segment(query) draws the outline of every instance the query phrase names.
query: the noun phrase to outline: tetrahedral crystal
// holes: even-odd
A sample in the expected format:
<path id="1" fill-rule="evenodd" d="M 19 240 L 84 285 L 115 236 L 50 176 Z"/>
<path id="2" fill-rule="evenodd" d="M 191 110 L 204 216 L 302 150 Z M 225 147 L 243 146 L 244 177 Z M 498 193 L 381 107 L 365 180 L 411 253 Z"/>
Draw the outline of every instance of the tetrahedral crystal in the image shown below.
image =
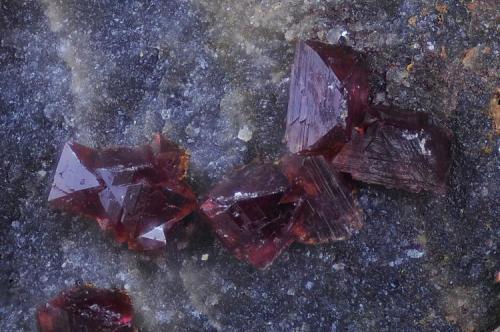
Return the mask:
<path id="1" fill-rule="evenodd" d="M 293 221 L 294 233 L 298 241 L 309 244 L 324 243 L 349 238 L 353 232 L 358 230 L 362 227 L 361 214 L 353 199 L 353 188 L 348 178 L 344 175 L 334 170 L 329 162 L 322 156 L 313 156 L 305 157 L 297 155 L 293 155 L 282 158 L 280 166 L 292 185 L 292 189 L 282 201 L 290 201 L 298 203 L 292 217 Z"/>
<path id="2" fill-rule="evenodd" d="M 374 107 L 369 111 L 363 124 L 354 130 L 351 139 L 333 159 L 333 164 L 335 168 L 343 172 L 350 173 L 353 178 L 364 182 L 382 185 L 388 188 L 398 188 L 413 192 L 428 191 L 440 193 L 445 193 L 447 186 L 446 182 L 451 163 L 451 134 L 448 130 L 440 128 L 434 125 L 427 114 L 420 112 L 411 112 L 383 107 Z"/>
<path id="3" fill-rule="evenodd" d="M 340 45 L 334 46 L 314 41 L 298 41 L 296 48 L 289 93 L 289 99 L 286 132 L 285 138 L 289 149 L 292 153 L 301 153 L 314 152 L 326 150 L 330 153 L 334 153 L 339 150 L 348 138 L 352 127 L 356 126 L 362 121 L 364 112 L 368 104 L 369 87 L 368 82 L 369 73 L 362 55 L 347 46 Z"/>
<path id="4" fill-rule="evenodd" d="M 276 165 L 270 164 L 249 164 L 231 175 L 222 181 L 210 192 L 207 200 L 202 204 L 201 209 L 208 217 L 209 222 L 220 240 L 238 259 L 246 261 L 258 268 L 264 268 L 271 264 L 278 255 L 293 242 L 291 216 L 295 206 L 295 203 L 281 203 L 282 198 L 289 188 L 287 179 Z"/>
<path id="5" fill-rule="evenodd" d="M 116 289 L 99 289 L 89 285 L 78 286 L 63 292 L 45 304 L 40 306 L 37 310 L 37 319 L 38 327 L 41 332 L 81 332 L 85 331 L 102 332 L 134 332 L 138 331 L 133 325 L 133 308 L 130 298 L 125 291 Z"/>
<path id="6" fill-rule="evenodd" d="M 134 147 L 118 147 L 103 149 L 92 149 L 73 142 L 68 142 L 64 147 L 58 164 L 49 198 L 51 205 L 95 219 L 103 229 L 113 232 L 119 242 L 127 242 L 130 249 L 147 250 L 160 248 L 166 245 L 166 232 L 196 208 L 196 198 L 188 185 L 183 182 L 188 162 L 188 155 L 180 148 L 159 135 L 155 135 L 153 141 L 150 145 Z"/>

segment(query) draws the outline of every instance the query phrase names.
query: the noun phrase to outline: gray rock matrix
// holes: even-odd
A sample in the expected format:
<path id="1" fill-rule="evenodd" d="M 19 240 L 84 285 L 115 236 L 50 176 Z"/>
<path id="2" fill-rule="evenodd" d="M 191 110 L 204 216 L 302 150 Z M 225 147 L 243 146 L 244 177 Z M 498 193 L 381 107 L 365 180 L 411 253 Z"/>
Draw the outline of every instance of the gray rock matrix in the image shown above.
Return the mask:
<path id="1" fill-rule="evenodd" d="M 499 103 L 494 94 L 500 86 L 498 4 L 493 0 L 457 1 L 369 0 L 168 0 L 119 1 L 61 0 L 0 0 L 0 283 L 0 331 L 36 331 L 35 307 L 78 282 L 91 282 L 100 287 L 124 287 L 131 293 L 141 331 L 488 331 L 500 325 L 499 286 L 494 284 L 494 273 L 500 269 L 499 141 L 490 112 Z M 365 227 L 350 240 L 334 244 L 310 246 L 295 244 L 266 271 L 256 270 L 234 259 L 197 220 L 187 220 L 187 226 L 162 254 L 151 256 L 128 251 L 99 230 L 94 222 L 49 209 L 46 202 L 57 159 L 64 142 L 70 139 L 95 147 L 117 144 L 147 143 L 153 132 L 161 132 L 191 152 L 190 182 L 202 197 L 228 170 L 256 159 L 273 159 L 286 152 L 283 140 L 294 40 L 311 38 L 330 43 L 344 42 L 367 54 L 374 74 L 372 99 L 378 103 L 390 102 L 403 108 L 431 112 L 440 124 L 454 131 L 454 157 L 447 195 L 413 194 L 360 184 L 359 201 L 365 215 Z"/>

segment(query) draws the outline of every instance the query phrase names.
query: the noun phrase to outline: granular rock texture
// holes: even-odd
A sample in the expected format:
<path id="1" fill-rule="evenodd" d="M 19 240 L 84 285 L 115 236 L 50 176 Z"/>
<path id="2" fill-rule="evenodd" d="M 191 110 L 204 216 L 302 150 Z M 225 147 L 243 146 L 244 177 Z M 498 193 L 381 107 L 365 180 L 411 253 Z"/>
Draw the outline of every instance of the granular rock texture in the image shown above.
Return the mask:
<path id="1" fill-rule="evenodd" d="M 142 331 L 488 331 L 500 325 L 498 287 L 493 280 L 499 268 L 499 143 L 491 106 L 499 85 L 498 4 L 494 1 L 335 0 L 331 1 L 264 0 L 108 1 L 5 0 L 0 3 L 0 202 L 0 331 L 36 331 L 35 309 L 78 281 L 90 282 L 101 288 L 127 288 L 134 304 L 137 327 Z M 266 271 L 258 271 L 228 255 L 226 250 L 194 216 L 178 231 L 186 237 L 178 237 L 154 257 L 127 250 L 104 235 L 96 224 L 50 209 L 46 203 L 59 155 L 69 139 L 93 148 L 147 144 L 153 132 L 161 132 L 190 153 L 192 168 L 187 179 L 199 194 L 206 194 L 223 174 L 254 159 L 278 159 L 287 149 L 282 140 L 285 132 L 288 92 L 296 41 L 313 39 L 335 45 L 343 43 L 364 54 L 373 73 L 370 102 L 430 113 L 439 127 L 449 128 L 454 134 L 448 194 L 412 193 L 360 184 L 358 199 L 365 226 L 349 240 L 314 246 L 292 244 Z"/>

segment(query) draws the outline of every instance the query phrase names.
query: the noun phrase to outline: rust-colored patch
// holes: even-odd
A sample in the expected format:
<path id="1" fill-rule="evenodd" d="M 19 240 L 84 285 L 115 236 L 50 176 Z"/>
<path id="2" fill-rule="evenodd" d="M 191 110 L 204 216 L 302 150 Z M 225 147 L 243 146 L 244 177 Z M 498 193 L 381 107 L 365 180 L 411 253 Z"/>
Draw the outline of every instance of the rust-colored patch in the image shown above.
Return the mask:
<path id="1" fill-rule="evenodd" d="M 495 131 L 496 135 L 500 134 L 500 88 L 497 88 L 495 93 L 493 97 L 490 102 L 490 113 L 494 121 Z"/>
<path id="2" fill-rule="evenodd" d="M 414 68 L 414 64 L 412 63 L 411 63 L 406 66 L 406 70 L 408 73 L 412 72 Z"/>
<path id="3" fill-rule="evenodd" d="M 492 51 L 491 47 L 487 46 L 485 46 L 482 51 L 483 54 L 491 54 L 492 52 Z"/>
<path id="4" fill-rule="evenodd" d="M 465 67 L 469 69 L 472 69 L 476 60 L 478 56 L 478 47 L 473 47 L 475 48 L 471 48 L 466 51 L 462 59 L 462 63 L 464 66 Z"/>
<path id="5" fill-rule="evenodd" d="M 495 283 L 500 283 L 500 271 L 497 271 L 495 275 Z"/>
<path id="6" fill-rule="evenodd" d="M 459 325 L 461 331 L 468 332 L 478 331 L 478 323 L 480 323 L 469 318 L 474 312 L 475 308 L 481 300 L 481 294 L 478 288 L 474 288 L 456 287 L 457 288 L 448 289 L 442 300 L 442 304 L 445 312 L 445 319 L 451 323 Z"/>
<path id="7" fill-rule="evenodd" d="M 447 52 L 445 46 L 441 46 L 440 50 L 440 54 L 439 54 L 442 59 L 447 59 Z"/>
<path id="8" fill-rule="evenodd" d="M 436 4 L 435 9 L 436 7 L 436 9 L 440 14 L 444 14 L 448 13 L 448 6 L 445 4 Z"/>
<path id="9" fill-rule="evenodd" d="M 409 18 L 408 21 L 408 25 L 413 26 L 411 27 L 415 27 L 417 22 L 417 16 L 413 16 Z"/>

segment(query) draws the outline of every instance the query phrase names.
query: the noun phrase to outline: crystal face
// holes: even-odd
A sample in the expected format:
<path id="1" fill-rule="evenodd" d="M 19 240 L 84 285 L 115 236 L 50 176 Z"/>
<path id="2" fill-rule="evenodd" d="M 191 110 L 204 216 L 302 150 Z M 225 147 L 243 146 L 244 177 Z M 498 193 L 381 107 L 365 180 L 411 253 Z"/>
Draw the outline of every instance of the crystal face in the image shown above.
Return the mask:
<path id="1" fill-rule="evenodd" d="M 289 150 L 293 153 L 327 150 L 333 154 L 338 151 L 349 137 L 351 129 L 362 121 L 365 108 L 368 106 L 369 87 L 368 82 L 368 73 L 363 56 L 347 46 L 334 46 L 314 41 L 299 41 L 296 46 L 295 59 L 293 66 L 290 88 L 285 139 Z"/>
<path id="2" fill-rule="evenodd" d="M 362 227 L 361 214 L 355 205 L 352 192 L 353 188 L 346 176 L 335 171 L 323 156 L 314 156 L 306 157 L 295 155 L 283 157 L 280 164 L 284 173 L 292 184 L 292 191 L 282 200 L 299 202 L 293 215 L 294 225 L 294 233 L 298 241 L 309 244 L 324 243 L 337 240 L 343 240 L 350 237 L 354 231 L 358 230 Z"/>
<path id="3" fill-rule="evenodd" d="M 232 174 L 216 186 L 209 194 L 209 198 L 202 204 L 201 209 L 208 217 L 210 224 L 221 241 L 238 259 L 246 261 L 258 268 L 266 268 L 294 240 L 291 228 L 291 216 L 294 209 L 294 203 L 281 203 L 282 199 L 289 187 L 287 180 L 278 167 L 272 164 L 250 164 Z"/>
<path id="4" fill-rule="evenodd" d="M 196 199 L 194 193 L 183 181 L 187 169 L 188 155 L 174 144 L 166 140 L 160 135 L 155 135 L 150 145 L 134 147 L 118 147 L 103 149 L 93 149 L 71 142 L 65 145 L 57 168 L 49 198 L 50 205 L 95 219 L 102 229 L 113 232 L 119 242 L 127 242 L 130 249 L 143 250 L 157 249 L 166 246 L 166 232 L 196 208 Z"/>
<path id="5" fill-rule="evenodd" d="M 67 332 L 84 331 L 107 332 L 136 332 L 137 330 L 133 325 L 133 309 L 130 297 L 124 291 L 115 289 L 99 289 L 89 285 L 78 286 L 63 292 L 56 297 L 37 309 L 37 317 L 38 327 L 41 332 Z"/>
<path id="6" fill-rule="evenodd" d="M 388 188 L 397 188 L 413 192 L 428 191 L 439 193 L 445 193 L 447 188 L 446 181 L 449 172 L 451 161 L 451 133 L 432 124 L 427 114 L 419 112 L 405 112 L 390 108 L 377 107 L 370 110 L 363 125 L 353 131 L 353 135 L 351 141 L 345 145 L 333 160 L 334 167 L 340 171 L 350 173 L 353 178 L 364 182 L 382 185 Z"/>

